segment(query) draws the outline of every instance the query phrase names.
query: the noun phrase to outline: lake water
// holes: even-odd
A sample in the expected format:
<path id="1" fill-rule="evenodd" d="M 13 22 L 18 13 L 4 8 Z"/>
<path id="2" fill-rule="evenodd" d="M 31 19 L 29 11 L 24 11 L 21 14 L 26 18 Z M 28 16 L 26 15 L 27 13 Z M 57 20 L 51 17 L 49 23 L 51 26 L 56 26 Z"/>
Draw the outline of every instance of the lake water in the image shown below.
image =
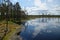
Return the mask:
<path id="1" fill-rule="evenodd" d="M 23 40 L 60 40 L 60 18 L 35 18 L 37 19 L 32 19 L 27 21 L 23 23 L 24 27 L 25 27 L 20 34 L 20 36 L 21 36 Z"/>

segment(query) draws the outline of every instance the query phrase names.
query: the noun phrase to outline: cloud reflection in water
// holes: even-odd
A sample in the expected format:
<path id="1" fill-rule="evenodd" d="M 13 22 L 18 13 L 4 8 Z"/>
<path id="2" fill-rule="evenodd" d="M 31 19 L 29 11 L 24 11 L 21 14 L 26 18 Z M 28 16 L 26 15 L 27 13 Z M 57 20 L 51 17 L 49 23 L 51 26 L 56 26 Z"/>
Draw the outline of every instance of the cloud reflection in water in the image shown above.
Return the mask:
<path id="1" fill-rule="evenodd" d="M 33 38 L 37 37 L 39 34 L 42 35 L 54 34 L 59 34 L 60 33 L 59 29 L 60 31 L 60 18 L 39 18 L 37 19 L 31 20 L 26 22 L 25 25 L 26 29 L 23 29 L 26 31 L 21 32 L 24 34 L 25 32 L 25 35 L 29 35 L 28 38 L 30 38 L 30 40 Z M 25 38 L 27 39 L 27 37 Z M 22 34 L 21 33 L 21 35 L 22 35 Z M 23 34 L 23 36 L 24 36 L 24 35 Z M 51 35 L 51 36 L 52 36 L 53 35 Z"/>

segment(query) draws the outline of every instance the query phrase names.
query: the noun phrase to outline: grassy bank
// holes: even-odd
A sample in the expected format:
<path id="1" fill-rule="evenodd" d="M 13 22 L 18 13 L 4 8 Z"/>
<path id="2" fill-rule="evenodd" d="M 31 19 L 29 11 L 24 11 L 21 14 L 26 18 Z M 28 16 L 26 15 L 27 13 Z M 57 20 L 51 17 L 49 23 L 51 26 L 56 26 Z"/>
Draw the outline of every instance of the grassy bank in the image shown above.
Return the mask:
<path id="1" fill-rule="evenodd" d="M 0 34 L 2 34 L 1 36 L 2 38 L 3 36 L 3 40 L 10 40 L 12 37 L 14 35 L 21 30 L 22 26 L 21 28 L 21 25 L 16 24 L 10 21 L 8 23 L 8 30 L 5 36 L 4 37 L 5 32 L 4 31 L 6 27 L 6 21 L 5 20 L 1 22 L 0 21 L 0 26 L 2 29 L 2 33 L 1 32 L 0 30 Z"/>

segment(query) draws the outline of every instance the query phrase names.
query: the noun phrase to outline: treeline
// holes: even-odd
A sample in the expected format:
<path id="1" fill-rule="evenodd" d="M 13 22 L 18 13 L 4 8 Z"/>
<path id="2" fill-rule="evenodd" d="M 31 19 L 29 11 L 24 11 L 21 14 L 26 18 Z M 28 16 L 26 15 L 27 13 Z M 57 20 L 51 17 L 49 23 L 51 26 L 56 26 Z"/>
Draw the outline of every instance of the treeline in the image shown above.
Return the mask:
<path id="1" fill-rule="evenodd" d="M 0 5 L 0 20 L 8 19 L 9 20 L 17 20 L 18 21 L 22 19 L 20 18 L 26 18 L 26 14 L 24 10 L 22 10 L 21 6 L 20 6 L 18 1 L 16 4 L 11 4 L 13 3 L 6 1 L 8 2 L 2 3 Z"/>

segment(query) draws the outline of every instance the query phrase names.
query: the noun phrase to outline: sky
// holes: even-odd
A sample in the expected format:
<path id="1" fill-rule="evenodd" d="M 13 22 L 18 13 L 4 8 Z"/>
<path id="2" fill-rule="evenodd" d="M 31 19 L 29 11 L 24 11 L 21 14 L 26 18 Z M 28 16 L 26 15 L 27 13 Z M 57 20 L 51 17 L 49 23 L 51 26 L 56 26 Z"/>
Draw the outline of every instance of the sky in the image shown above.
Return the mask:
<path id="1" fill-rule="evenodd" d="M 33 10 L 60 10 L 60 0 L 10 0 L 14 3 L 19 2 L 22 9 L 26 9 L 29 13 L 30 12 Z"/>
<path id="2" fill-rule="evenodd" d="M 56 9 L 57 7 L 60 8 L 60 0 L 10 0 L 14 3 L 16 3 L 18 1 L 19 2 L 21 7 L 23 8 L 35 10 L 47 10 Z M 59 10 L 59 9 L 58 8 L 58 10 Z"/>
<path id="3" fill-rule="evenodd" d="M 29 13 L 30 12 L 33 10 L 60 10 L 60 0 L 11 0 L 11 1 L 14 5 L 16 2 L 20 2 L 19 3 L 22 9 L 26 9 Z"/>

